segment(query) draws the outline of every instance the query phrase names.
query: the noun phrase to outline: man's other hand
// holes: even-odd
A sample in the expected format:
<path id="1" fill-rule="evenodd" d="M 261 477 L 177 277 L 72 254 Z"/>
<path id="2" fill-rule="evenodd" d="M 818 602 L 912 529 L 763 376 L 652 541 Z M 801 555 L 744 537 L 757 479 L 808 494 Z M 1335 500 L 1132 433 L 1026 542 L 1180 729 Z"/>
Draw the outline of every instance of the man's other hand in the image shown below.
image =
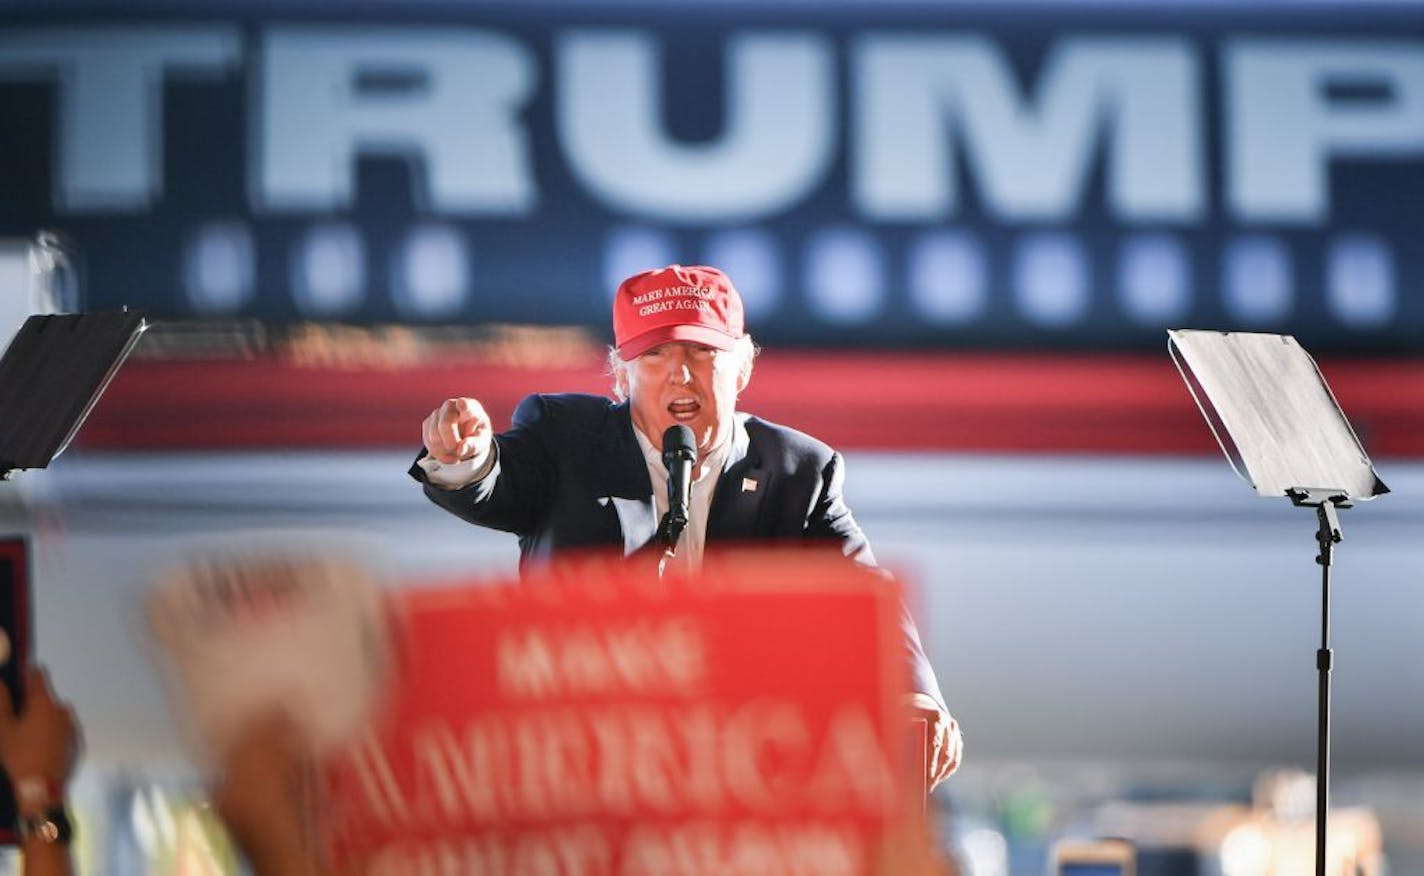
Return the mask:
<path id="1" fill-rule="evenodd" d="M 963 738 L 957 723 L 931 696 L 919 692 L 908 695 L 907 708 L 911 719 L 924 719 L 927 723 L 926 743 L 927 749 L 925 761 L 927 765 L 926 788 L 930 790 L 953 774 L 959 768 L 963 752 Z"/>
<path id="2" fill-rule="evenodd" d="M 425 419 L 422 429 L 424 445 L 430 456 L 443 464 L 454 464 L 465 460 L 485 457 L 490 449 L 493 433 L 490 419 L 480 402 L 473 398 L 464 397 L 446 400 Z"/>

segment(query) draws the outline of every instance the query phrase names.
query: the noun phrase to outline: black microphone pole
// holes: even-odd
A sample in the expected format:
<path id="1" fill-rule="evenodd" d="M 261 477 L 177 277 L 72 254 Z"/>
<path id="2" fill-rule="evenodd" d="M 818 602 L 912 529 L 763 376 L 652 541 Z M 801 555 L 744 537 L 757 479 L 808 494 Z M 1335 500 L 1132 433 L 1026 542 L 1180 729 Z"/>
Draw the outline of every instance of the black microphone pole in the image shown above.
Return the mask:
<path id="1" fill-rule="evenodd" d="M 662 444 L 662 460 L 668 472 L 668 511 L 663 517 L 658 530 L 658 540 L 666 547 L 668 555 L 675 553 L 676 545 L 688 522 L 693 468 L 697 460 L 697 449 L 692 431 L 687 425 L 674 425 L 664 432 Z"/>

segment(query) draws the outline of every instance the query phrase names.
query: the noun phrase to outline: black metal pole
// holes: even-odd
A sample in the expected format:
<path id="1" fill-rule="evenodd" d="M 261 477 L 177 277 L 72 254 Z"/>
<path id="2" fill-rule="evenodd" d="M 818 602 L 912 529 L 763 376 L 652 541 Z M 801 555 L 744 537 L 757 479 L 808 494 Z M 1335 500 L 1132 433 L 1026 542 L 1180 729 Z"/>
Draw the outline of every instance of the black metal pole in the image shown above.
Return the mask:
<path id="1" fill-rule="evenodd" d="M 1330 674 L 1333 658 L 1329 643 L 1330 574 L 1333 545 L 1342 539 L 1333 503 L 1327 500 L 1316 507 L 1320 526 L 1316 537 L 1321 551 L 1316 559 L 1322 568 L 1321 645 L 1316 658 L 1319 679 L 1317 767 L 1316 771 L 1317 795 L 1315 875 L 1326 876 L 1326 847 L 1329 789 L 1330 715 Z"/>

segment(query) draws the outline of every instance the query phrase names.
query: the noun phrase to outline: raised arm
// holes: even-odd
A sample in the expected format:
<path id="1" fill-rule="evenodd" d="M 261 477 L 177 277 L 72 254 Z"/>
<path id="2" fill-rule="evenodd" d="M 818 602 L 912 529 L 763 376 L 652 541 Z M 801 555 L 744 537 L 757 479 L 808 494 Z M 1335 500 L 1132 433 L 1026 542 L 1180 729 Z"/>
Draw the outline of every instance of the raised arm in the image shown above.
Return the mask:
<path id="1" fill-rule="evenodd" d="M 24 876 L 68 876 L 73 872 L 69 851 L 71 825 L 65 805 L 66 789 L 82 749 L 80 731 L 72 709 L 56 697 L 42 668 L 32 666 L 25 677 L 25 703 L 17 713 L 6 688 L 0 685 L 0 760 L 15 790 Z"/>

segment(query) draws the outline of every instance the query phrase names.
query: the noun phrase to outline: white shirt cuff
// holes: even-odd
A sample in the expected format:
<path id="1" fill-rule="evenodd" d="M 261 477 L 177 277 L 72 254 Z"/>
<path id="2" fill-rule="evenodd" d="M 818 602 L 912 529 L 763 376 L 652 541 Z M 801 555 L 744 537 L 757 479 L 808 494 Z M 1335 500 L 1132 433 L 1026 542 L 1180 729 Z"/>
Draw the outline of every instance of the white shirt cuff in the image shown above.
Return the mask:
<path id="1" fill-rule="evenodd" d="M 452 464 L 443 463 L 428 455 L 416 462 L 425 472 L 427 482 L 443 489 L 453 490 L 465 487 L 484 479 L 493 468 L 495 454 L 492 447 L 487 453 Z"/>
<path id="2" fill-rule="evenodd" d="M 928 693 L 915 691 L 905 694 L 903 700 L 905 706 L 938 711 L 943 714 L 948 714 L 945 708 Z"/>

